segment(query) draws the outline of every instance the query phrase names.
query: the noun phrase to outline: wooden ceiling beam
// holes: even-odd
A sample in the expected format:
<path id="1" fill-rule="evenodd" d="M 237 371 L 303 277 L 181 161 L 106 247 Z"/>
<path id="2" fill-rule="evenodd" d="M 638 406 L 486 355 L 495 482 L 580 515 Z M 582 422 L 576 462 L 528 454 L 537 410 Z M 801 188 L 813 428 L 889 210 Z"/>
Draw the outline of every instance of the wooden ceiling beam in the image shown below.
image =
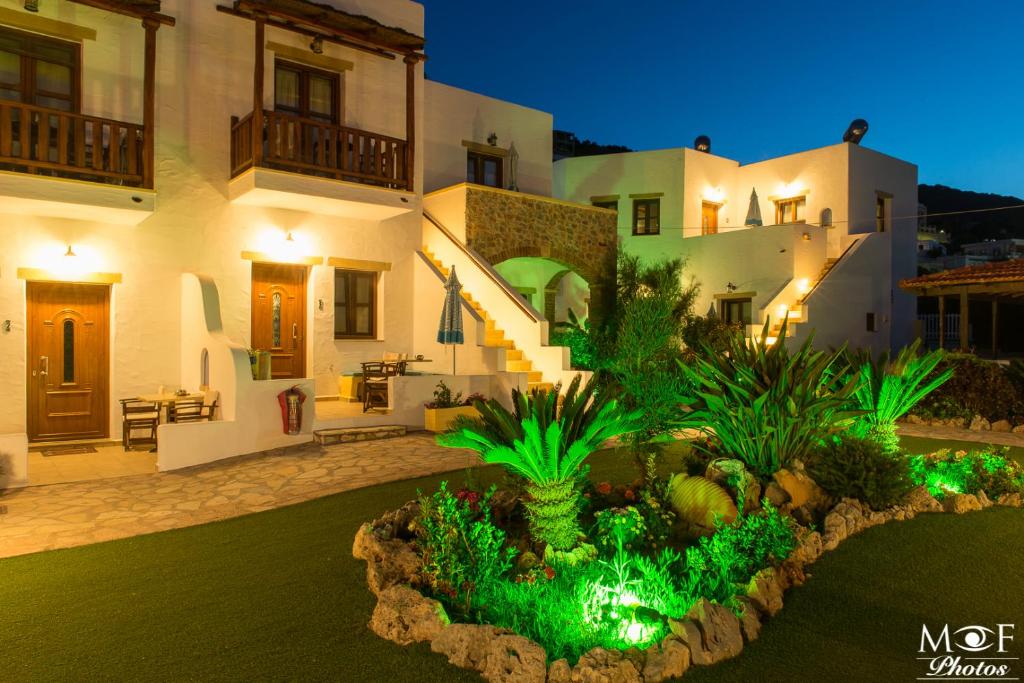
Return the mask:
<path id="1" fill-rule="evenodd" d="M 346 39 L 335 36 L 330 33 L 300 26 L 287 22 L 267 17 L 265 25 L 311 37 L 319 37 L 325 42 L 350 48 L 392 60 L 396 59 L 396 55 L 383 49 L 365 46 Z M 253 15 L 224 5 L 217 5 L 217 11 L 244 19 L 253 20 Z"/>
<path id="2" fill-rule="evenodd" d="M 123 15 L 141 19 L 151 19 L 163 25 L 174 26 L 176 22 L 175 18 L 168 15 L 157 12 L 150 12 L 137 9 L 125 4 L 106 0 L 70 0 L 73 2 L 83 5 Z"/>

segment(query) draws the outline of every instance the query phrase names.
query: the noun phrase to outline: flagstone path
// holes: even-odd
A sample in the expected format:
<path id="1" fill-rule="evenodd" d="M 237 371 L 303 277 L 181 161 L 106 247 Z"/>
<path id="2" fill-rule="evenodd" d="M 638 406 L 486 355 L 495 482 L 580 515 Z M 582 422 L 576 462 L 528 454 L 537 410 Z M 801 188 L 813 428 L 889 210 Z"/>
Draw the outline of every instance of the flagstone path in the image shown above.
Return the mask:
<path id="1" fill-rule="evenodd" d="M 472 452 L 441 448 L 434 443 L 433 436 L 421 433 L 394 439 L 343 444 L 324 448 L 314 445 L 250 455 L 183 470 L 27 488 L 0 493 L 0 508 L 7 506 L 6 514 L 0 514 L 0 558 L 65 547 L 69 547 L 194 525 L 265 510 L 362 487 L 473 466 L 479 462 Z"/>
<path id="2" fill-rule="evenodd" d="M 934 439 L 967 441 L 985 444 L 1002 445 L 1016 447 L 1024 447 L 1024 434 L 1004 432 L 982 431 L 974 431 L 963 428 L 943 427 L 943 426 L 900 423 L 897 430 L 899 435 Z"/>

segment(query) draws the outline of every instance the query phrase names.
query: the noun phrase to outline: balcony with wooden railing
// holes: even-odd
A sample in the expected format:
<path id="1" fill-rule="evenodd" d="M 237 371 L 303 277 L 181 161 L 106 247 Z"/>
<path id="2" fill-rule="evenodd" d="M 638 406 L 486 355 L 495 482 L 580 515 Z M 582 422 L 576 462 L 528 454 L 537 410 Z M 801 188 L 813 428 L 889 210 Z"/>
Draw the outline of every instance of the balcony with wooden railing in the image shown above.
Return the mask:
<path id="1" fill-rule="evenodd" d="M 145 137 L 142 125 L 14 102 L 0 100 L 0 170 L 143 188 L 153 188 L 151 167 L 144 162 Z"/>
<path id="2" fill-rule="evenodd" d="M 249 115 L 242 118 L 231 117 L 231 174 L 233 178 L 251 168 L 266 168 L 393 189 L 411 190 L 410 157 L 406 140 L 287 113 L 265 110 L 259 116 Z"/>

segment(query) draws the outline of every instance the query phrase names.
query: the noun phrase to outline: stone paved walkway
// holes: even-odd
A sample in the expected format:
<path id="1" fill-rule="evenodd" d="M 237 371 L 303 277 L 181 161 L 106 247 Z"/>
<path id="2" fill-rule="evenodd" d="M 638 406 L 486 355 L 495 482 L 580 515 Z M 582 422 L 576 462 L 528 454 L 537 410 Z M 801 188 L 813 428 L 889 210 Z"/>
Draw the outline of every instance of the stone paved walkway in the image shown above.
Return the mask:
<path id="1" fill-rule="evenodd" d="M 1020 447 L 1024 447 L 1024 434 L 1019 434 L 1004 432 L 982 431 L 973 431 L 968 429 L 937 426 L 900 423 L 898 427 L 898 435 L 935 439 L 967 441 L 979 443 Z"/>
<path id="2" fill-rule="evenodd" d="M 7 506 L 7 513 L 0 516 L 0 558 L 52 549 L 69 547 L 199 524 L 265 510 L 375 484 L 461 469 L 479 463 L 474 453 L 438 447 L 430 434 L 415 434 L 403 438 L 345 444 L 323 448 L 314 445 L 242 457 L 178 471 L 33 487 L 0 494 L 0 506 Z"/>

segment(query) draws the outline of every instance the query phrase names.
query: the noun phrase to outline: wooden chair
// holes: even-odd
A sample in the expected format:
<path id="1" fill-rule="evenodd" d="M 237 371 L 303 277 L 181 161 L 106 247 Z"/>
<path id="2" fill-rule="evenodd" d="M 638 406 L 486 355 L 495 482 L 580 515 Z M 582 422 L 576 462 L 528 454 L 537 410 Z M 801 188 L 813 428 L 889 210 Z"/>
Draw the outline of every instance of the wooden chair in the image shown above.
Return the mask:
<path id="1" fill-rule="evenodd" d="M 215 396 L 211 402 L 207 403 L 205 399 L 187 399 L 174 402 L 168 406 L 168 421 L 172 423 L 183 423 L 188 422 L 211 421 L 217 406 L 217 400 Z"/>
<path id="2" fill-rule="evenodd" d="M 160 408 L 158 404 L 136 399 L 121 399 L 122 413 L 122 442 L 124 450 L 128 450 L 137 445 L 151 445 L 155 448 L 157 444 L 157 430 L 160 420 Z M 145 431 L 146 436 L 137 437 L 133 435 L 137 431 Z"/>
<path id="3" fill-rule="evenodd" d="M 363 386 L 363 413 L 367 412 L 373 408 L 387 408 L 389 404 L 388 379 L 399 374 L 399 364 L 390 362 L 368 362 L 362 364 Z"/>

